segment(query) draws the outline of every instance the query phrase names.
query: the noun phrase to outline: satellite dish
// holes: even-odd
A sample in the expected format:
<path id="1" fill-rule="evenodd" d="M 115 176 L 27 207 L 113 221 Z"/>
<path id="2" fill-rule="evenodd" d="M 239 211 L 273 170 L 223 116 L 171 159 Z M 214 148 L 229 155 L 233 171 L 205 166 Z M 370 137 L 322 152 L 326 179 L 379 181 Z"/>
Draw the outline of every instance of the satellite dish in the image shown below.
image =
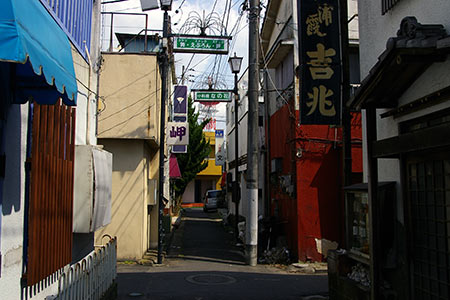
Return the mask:
<path id="1" fill-rule="evenodd" d="M 154 9 L 158 9 L 159 7 L 159 5 L 158 0 L 140 0 L 141 4 L 141 7 L 142 11 L 152 10 Z"/>

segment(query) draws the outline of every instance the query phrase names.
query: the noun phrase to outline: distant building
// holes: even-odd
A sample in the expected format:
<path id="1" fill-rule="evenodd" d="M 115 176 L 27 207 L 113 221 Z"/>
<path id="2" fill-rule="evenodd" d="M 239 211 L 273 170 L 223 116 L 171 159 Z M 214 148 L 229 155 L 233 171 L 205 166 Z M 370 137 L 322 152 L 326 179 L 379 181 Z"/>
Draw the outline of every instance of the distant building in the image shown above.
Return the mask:
<path id="1" fill-rule="evenodd" d="M 211 149 L 209 157 L 205 159 L 208 164 L 207 168 L 200 172 L 193 181 L 189 183 L 182 197 L 182 203 L 202 203 L 202 198 L 205 194 L 207 190 L 217 189 L 221 189 L 222 167 L 215 164 L 215 142 L 216 144 L 215 132 L 204 131 L 205 138 L 210 144 Z"/>

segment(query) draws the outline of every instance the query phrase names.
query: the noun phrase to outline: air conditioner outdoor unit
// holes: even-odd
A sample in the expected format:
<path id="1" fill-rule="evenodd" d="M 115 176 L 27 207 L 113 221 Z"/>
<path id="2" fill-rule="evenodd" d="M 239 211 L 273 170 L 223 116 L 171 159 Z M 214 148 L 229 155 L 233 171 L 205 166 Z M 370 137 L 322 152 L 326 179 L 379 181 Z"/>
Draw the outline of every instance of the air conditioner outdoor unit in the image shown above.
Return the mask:
<path id="1" fill-rule="evenodd" d="M 86 233 L 93 232 L 111 222 L 111 199 L 112 177 L 112 154 L 95 146 L 87 145 L 76 145 L 75 151 L 74 180 L 74 195 L 73 232 L 78 233 Z"/>

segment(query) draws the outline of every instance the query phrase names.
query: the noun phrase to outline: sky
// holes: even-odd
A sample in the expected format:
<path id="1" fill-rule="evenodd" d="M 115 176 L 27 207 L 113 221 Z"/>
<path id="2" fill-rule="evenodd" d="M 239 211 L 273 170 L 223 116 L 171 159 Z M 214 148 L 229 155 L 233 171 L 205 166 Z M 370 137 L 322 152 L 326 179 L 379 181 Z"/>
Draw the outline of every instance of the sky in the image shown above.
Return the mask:
<path id="1" fill-rule="evenodd" d="M 185 84 L 190 88 L 208 88 L 208 77 L 215 82 L 218 89 L 234 89 L 234 77 L 228 64 L 228 57 L 233 55 L 242 56 L 243 60 L 240 75 L 245 71 L 248 65 L 248 18 L 247 12 L 241 13 L 241 5 L 245 0 L 174 0 L 169 15 L 171 19 L 173 33 L 183 33 L 196 34 L 200 33 L 195 28 L 186 32 L 187 25 L 186 20 L 192 21 L 206 19 L 217 20 L 216 24 L 223 24 L 226 29 L 222 29 L 222 33 L 233 36 L 229 46 L 229 55 L 187 54 L 175 53 L 176 76 L 181 78 L 183 65 L 185 68 Z M 131 33 L 137 33 L 145 27 L 145 17 L 139 15 L 133 16 L 114 15 L 114 32 Z M 128 0 L 121 2 L 102 5 L 102 12 L 142 13 L 140 0 Z M 163 11 L 159 10 L 146 11 L 149 17 L 148 28 L 154 30 L 161 30 L 163 22 Z M 218 104 L 215 116 L 217 120 L 217 129 L 226 129 L 226 104 Z M 109 40 L 110 18 L 106 16 L 103 20 L 102 42 Z M 215 32 L 206 33 L 220 35 L 220 27 L 212 25 Z M 228 13 L 224 13 L 226 6 L 229 7 L 231 1 L 231 8 Z M 114 46 L 118 46 L 116 41 Z M 106 2 L 111 0 L 102 0 Z"/>

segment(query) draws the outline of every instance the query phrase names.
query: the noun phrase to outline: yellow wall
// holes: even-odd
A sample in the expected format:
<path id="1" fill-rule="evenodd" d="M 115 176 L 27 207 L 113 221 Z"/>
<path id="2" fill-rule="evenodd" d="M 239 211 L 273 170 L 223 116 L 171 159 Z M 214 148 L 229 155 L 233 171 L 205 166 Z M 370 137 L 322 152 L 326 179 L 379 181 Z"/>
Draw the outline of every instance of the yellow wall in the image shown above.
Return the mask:
<path id="1" fill-rule="evenodd" d="M 222 174 L 222 167 L 220 166 L 216 166 L 215 163 L 215 159 L 208 159 L 208 167 L 201 172 L 197 174 L 197 178 L 200 179 L 199 176 L 221 176 Z"/>
<path id="2" fill-rule="evenodd" d="M 103 59 L 99 87 L 99 95 L 100 93 L 98 124 L 98 138 L 124 138 L 149 139 L 158 140 L 159 132 L 160 81 L 156 55 L 132 54 L 103 54 Z"/>
<path id="3" fill-rule="evenodd" d="M 96 232 L 96 244 L 100 244 L 103 235 L 117 236 L 118 240 L 118 260 L 134 260 L 141 259 L 149 247 L 157 244 L 157 223 L 157 206 L 154 206 L 149 217 L 147 214 L 147 205 L 149 200 L 148 179 L 152 179 L 157 178 L 158 174 L 157 170 L 159 156 L 153 153 L 144 140 L 129 140 L 103 139 L 98 142 L 104 145 L 104 149 L 113 153 L 112 200 L 111 223 L 105 227 Z"/>
<path id="4" fill-rule="evenodd" d="M 222 174 L 222 167 L 220 166 L 216 166 L 215 163 L 215 132 L 204 132 L 206 140 L 210 142 L 211 150 L 208 161 L 208 167 L 201 172 L 197 174 L 197 179 L 202 179 L 202 176 L 221 176 Z"/>

